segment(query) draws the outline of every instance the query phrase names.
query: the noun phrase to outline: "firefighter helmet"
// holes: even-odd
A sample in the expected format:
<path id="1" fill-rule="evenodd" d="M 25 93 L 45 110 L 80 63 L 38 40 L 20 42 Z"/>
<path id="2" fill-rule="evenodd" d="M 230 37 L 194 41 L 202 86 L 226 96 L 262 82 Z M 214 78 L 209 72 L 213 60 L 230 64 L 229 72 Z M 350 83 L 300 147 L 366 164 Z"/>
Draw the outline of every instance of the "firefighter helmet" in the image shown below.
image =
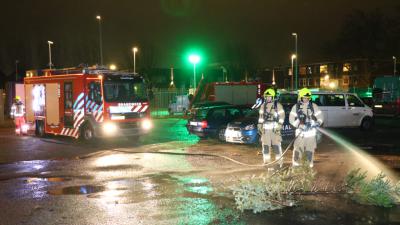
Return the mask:
<path id="1" fill-rule="evenodd" d="M 300 98 L 306 97 L 311 98 L 312 95 L 310 90 L 307 88 L 302 88 L 304 89 L 300 89 L 298 95 L 299 95 L 299 99 Z"/>
<path id="2" fill-rule="evenodd" d="M 275 97 L 275 93 L 274 89 L 270 88 L 268 89 L 264 92 L 264 96 L 265 98 L 268 97 L 273 97 L 274 98 Z"/>
<path id="3" fill-rule="evenodd" d="M 19 101 L 21 99 L 20 96 L 16 96 L 15 99 L 15 100 Z"/>

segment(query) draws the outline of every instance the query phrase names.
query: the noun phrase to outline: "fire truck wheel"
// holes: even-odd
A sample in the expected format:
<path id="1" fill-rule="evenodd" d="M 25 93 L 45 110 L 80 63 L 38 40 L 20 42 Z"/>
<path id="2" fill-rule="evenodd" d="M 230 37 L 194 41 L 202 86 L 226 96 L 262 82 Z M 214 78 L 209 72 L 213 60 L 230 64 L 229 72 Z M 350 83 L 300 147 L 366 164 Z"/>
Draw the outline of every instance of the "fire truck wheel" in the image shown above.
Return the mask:
<path id="1" fill-rule="evenodd" d="M 85 141 L 89 141 L 93 140 L 94 136 L 94 131 L 90 124 L 86 124 L 82 127 L 81 132 L 81 133 L 80 137 Z"/>
<path id="2" fill-rule="evenodd" d="M 36 120 L 36 125 L 35 134 L 39 137 L 44 137 L 45 135 L 44 122 L 39 120 L 37 122 Z"/>

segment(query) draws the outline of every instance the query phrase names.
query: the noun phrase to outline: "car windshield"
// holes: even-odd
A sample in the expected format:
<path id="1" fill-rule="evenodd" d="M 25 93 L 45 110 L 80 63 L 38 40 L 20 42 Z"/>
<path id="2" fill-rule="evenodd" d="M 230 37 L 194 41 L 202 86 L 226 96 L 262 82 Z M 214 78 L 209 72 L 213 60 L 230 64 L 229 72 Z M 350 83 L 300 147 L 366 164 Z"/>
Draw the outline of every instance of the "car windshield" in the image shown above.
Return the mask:
<path id="1" fill-rule="evenodd" d="M 208 111 L 209 111 L 209 109 L 203 108 L 203 109 L 201 108 L 199 109 L 197 109 L 194 113 L 193 118 L 196 119 L 201 120 L 206 119 Z"/>
<path id="2" fill-rule="evenodd" d="M 259 115 L 259 109 L 255 109 L 248 111 L 245 116 L 245 117 L 250 118 L 257 118 Z"/>
<path id="3" fill-rule="evenodd" d="M 114 78 L 106 78 L 104 82 L 104 91 L 105 101 L 110 102 L 142 102 L 147 101 L 146 87 L 143 81 L 143 79 L 130 76 L 118 76 Z"/>

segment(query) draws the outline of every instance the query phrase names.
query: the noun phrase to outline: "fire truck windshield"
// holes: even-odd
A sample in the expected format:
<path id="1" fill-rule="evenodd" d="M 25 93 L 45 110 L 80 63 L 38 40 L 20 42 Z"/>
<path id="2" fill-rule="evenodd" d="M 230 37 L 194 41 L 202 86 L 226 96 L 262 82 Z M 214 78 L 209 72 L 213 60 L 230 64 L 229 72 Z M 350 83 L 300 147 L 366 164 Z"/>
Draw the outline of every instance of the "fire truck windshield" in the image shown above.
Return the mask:
<path id="1" fill-rule="evenodd" d="M 147 96 L 146 87 L 143 81 L 143 79 L 139 78 L 128 77 L 124 77 L 120 77 L 105 79 L 104 84 L 104 96 L 106 102 L 142 102 L 147 101 Z"/>

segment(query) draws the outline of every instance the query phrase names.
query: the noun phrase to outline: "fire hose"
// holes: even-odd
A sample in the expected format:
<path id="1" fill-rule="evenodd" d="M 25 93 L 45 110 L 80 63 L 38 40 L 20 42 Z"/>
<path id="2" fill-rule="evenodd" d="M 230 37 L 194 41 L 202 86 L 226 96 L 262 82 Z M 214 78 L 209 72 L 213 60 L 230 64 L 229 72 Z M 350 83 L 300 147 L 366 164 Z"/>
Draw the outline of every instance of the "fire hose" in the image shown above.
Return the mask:
<path id="1" fill-rule="evenodd" d="M 241 162 L 226 156 L 222 155 L 215 154 L 201 153 L 188 153 L 168 152 L 147 151 L 127 151 L 115 149 L 111 150 L 114 151 L 125 153 L 133 153 L 137 154 L 141 153 L 146 154 L 144 153 L 151 154 L 162 154 L 175 155 L 196 156 L 217 157 L 225 159 L 232 162 L 243 166 L 256 167 L 267 167 L 272 165 L 280 161 L 294 143 L 297 138 L 299 137 L 302 132 L 299 133 L 299 134 L 295 136 L 285 149 L 283 153 L 277 158 L 273 161 L 269 163 L 263 164 L 249 164 Z"/>

